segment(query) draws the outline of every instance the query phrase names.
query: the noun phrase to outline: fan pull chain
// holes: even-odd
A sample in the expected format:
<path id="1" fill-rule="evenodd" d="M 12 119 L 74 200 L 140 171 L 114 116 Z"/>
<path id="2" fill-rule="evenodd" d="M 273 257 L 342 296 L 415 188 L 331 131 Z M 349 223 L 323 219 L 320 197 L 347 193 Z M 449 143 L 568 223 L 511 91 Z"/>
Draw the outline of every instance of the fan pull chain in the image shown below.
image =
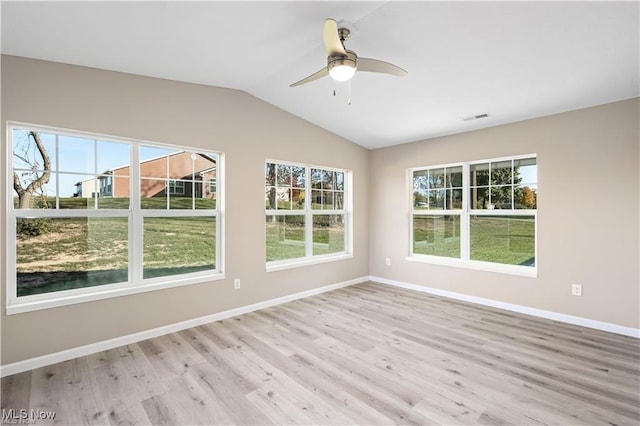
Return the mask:
<path id="1" fill-rule="evenodd" d="M 347 105 L 350 106 L 351 106 L 351 80 L 348 80 L 348 96 Z"/>

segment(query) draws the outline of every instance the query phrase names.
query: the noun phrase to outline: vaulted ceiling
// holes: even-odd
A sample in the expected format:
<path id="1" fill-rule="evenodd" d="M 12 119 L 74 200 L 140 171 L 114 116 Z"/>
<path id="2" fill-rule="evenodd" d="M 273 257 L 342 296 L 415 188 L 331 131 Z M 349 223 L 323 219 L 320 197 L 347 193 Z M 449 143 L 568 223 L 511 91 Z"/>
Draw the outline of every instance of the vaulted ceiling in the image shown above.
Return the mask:
<path id="1" fill-rule="evenodd" d="M 241 90 L 370 149 L 477 129 L 639 96 L 639 2 L 292 2 L 1 2 L 1 53 Z M 293 89 L 288 85 L 326 66 L 326 54 L 322 42 L 322 23 L 331 16 L 352 31 L 346 46 L 362 56 L 385 60 L 405 68 L 410 73 L 405 78 L 360 72 L 348 83 L 336 83 L 328 77 Z M 466 121 L 462 118 L 488 113 L 488 118 Z"/>

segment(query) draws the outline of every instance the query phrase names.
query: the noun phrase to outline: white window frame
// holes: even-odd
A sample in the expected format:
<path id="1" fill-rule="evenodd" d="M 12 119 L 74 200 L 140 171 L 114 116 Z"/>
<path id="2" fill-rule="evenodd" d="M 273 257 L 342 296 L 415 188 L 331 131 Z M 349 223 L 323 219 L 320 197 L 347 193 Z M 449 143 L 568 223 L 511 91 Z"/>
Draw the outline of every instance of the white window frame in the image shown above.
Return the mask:
<path id="1" fill-rule="evenodd" d="M 538 232 L 537 209 L 470 209 L 470 180 L 469 175 L 471 165 L 535 158 L 537 163 L 537 154 L 527 154 L 463 162 L 411 168 L 407 169 L 407 184 L 409 243 L 408 255 L 405 260 L 416 262 L 456 267 L 509 274 L 527 277 L 537 277 L 538 265 Z M 470 260 L 470 224 L 471 216 L 533 216 L 535 233 L 534 238 L 535 266 L 512 265 L 494 262 Z M 463 186 L 462 208 L 449 210 L 416 210 L 413 201 L 414 190 L 413 185 L 413 172 L 418 171 L 443 168 L 457 167 L 462 166 Z M 455 258 L 413 253 L 413 219 L 415 215 L 432 216 L 441 215 L 445 216 L 460 215 L 460 258 Z"/>
<path id="2" fill-rule="evenodd" d="M 6 286 L 6 311 L 8 315 L 98 300 L 199 283 L 221 280 L 225 278 L 224 267 L 225 210 L 224 205 L 224 153 L 215 151 L 208 151 L 197 148 L 188 148 L 153 142 L 20 122 L 7 122 L 7 153 L 7 198 L 6 240 L 7 255 Z M 129 179 L 130 209 L 16 209 L 13 205 L 14 192 L 11 183 L 13 179 L 13 129 L 19 129 L 89 139 L 125 143 L 130 147 L 131 174 Z M 39 218 L 63 218 L 78 217 L 97 218 L 122 217 L 128 219 L 128 239 L 129 243 L 128 282 L 110 284 L 17 297 L 16 262 L 16 223 L 18 217 Z M 147 146 L 172 149 L 191 150 L 197 152 L 208 152 L 217 156 L 217 170 L 220 181 L 217 194 L 216 209 L 188 210 L 157 210 L 140 208 L 139 146 Z M 143 222 L 145 217 L 183 217 L 186 216 L 207 216 L 216 217 L 216 268 L 212 270 L 146 279 L 142 279 L 143 263 Z"/>
<path id="3" fill-rule="evenodd" d="M 270 159 L 266 159 L 264 164 L 272 163 L 305 168 L 305 204 L 304 209 L 292 210 L 265 209 L 265 216 L 305 216 L 305 257 L 272 261 L 266 261 L 266 271 L 268 272 L 348 259 L 353 257 L 353 213 L 352 182 L 352 172 L 345 169 Z M 312 210 L 312 196 L 311 169 L 320 169 L 335 172 L 342 172 L 344 176 L 344 205 L 343 209 Z M 344 215 L 345 250 L 341 252 L 318 255 L 313 255 L 313 217 L 319 215 L 333 215 Z M 264 246 L 266 251 L 266 233 Z"/>

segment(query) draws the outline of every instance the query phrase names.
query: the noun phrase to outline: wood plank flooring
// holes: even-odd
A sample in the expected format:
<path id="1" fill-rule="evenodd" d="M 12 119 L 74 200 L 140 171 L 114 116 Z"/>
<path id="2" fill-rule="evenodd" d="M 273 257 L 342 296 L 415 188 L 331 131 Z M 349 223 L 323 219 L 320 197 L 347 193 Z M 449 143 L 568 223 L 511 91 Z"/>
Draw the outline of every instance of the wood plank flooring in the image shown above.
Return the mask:
<path id="1" fill-rule="evenodd" d="M 170 424 L 236 424 L 251 425 L 288 424 L 339 425 L 440 424 L 457 425 L 480 424 L 640 425 L 640 343 L 637 339 L 371 283 L 364 283 L 245 315 L 3 378 L 2 383 L 2 409 L 56 410 L 55 424 L 73 425 Z M 37 425 L 55 423 L 41 420 Z"/>

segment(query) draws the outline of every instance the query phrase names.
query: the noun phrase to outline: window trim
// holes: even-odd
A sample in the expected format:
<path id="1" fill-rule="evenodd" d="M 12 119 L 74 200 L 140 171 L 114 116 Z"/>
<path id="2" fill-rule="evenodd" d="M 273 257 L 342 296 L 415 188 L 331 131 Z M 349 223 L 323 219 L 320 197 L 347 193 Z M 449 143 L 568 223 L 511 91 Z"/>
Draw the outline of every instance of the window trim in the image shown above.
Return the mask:
<path id="1" fill-rule="evenodd" d="M 264 162 L 264 167 L 268 163 L 272 163 L 305 168 L 305 208 L 296 210 L 264 209 L 264 216 L 294 215 L 305 216 L 305 251 L 312 253 L 313 239 L 313 217 L 319 215 L 344 215 L 345 237 L 345 250 L 340 252 L 316 255 L 311 254 L 296 258 L 271 261 L 265 261 L 265 268 L 267 272 L 276 271 L 353 258 L 353 197 L 352 193 L 353 183 L 352 171 L 347 169 L 272 159 L 268 158 Z M 344 173 L 344 192 L 343 209 L 312 210 L 311 206 L 312 190 L 311 168 Z M 266 232 L 265 234 L 265 256 L 266 260 Z"/>
<path id="2" fill-rule="evenodd" d="M 225 157 L 224 152 L 115 136 L 15 121 L 7 121 L 6 130 L 6 174 L 7 180 L 6 193 L 6 221 L 5 225 L 7 254 L 6 259 L 6 314 L 9 315 L 99 300 L 200 283 L 217 281 L 225 278 L 225 201 L 224 187 Z M 218 180 L 216 209 L 188 210 L 162 210 L 142 209 L 140 205 L 139 188 L 139 167 L 131 167 L 131 173 L 129 177 L 130 193 L 130 204 L 128 209 L 52 209 L 45 212 L 41 209 L 16 209 L 13 205 L 13 190 L 10 184 L 13 179 L 13 166 L 12 157 L 14 129 L 23 129 L 74 137 L 124 143 L 129 144 L 131 164 L 139 163 L 139 146 L 149 146 L 172 149 L 192 150 L 198 152 L 210 152 L 217 155 L 217 176 Z M 118 217 L 128 218 L 128 239 L 129 243 L 128 276 L 127 282 L 107 284 L 18 297 L 16 277 L 17 261 L 16 240 L 16 225 L 18 217 L 85 217 L 89 218 Z M 216 218 L 216 269 L 163 277 L 142 279 L 142 251 L 137 256 L 135 252 L 141 250 L 144 217 L 185 216 L 185 211 L 189 211 L 189 216 L 210 216 Z"/>
<path id="3" fill-rule="evenodd" d="M 471 209 L 469 197 L 470 185 L 469 178 L 470 166 L 477 164 L 490 163 L 505 161 L 535 158 L 537 163 L 537 153 L 508 156 L 487 159 L 407 168 L 407 186 L 409 242 L 407 261 L 454 267 L 522 276 L 535 278 L 538 274 L 538 220 L 537 209 Z M 534 216 L 534 250 L 535 262 L 534 266 L 513 265 L 500 263 L 474 260 L 470 259 L 470 216 Z M 422 170 L 455 167 L 462 167 L 463 189 L 462 208 L 447 210 L 415 210 L 413 203 L 413 172 Z M 456 215 L 460 217 L 460 258 L 455 258 L 413 253 L 413 218 L 417 215 L 429 216 L 442 215 Z M 536 177 L 536 186 L 540 180 Z"/>

